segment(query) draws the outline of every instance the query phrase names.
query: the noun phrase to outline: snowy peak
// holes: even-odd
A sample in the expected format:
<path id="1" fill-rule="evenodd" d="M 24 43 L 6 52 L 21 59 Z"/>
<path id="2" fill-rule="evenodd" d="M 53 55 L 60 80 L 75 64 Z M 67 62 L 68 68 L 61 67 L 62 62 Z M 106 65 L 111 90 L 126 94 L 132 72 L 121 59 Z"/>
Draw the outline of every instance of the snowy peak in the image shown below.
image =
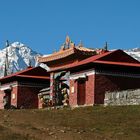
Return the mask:
<path id="1" fill-rule="evenodd" d="M 8 59 L 8 71 L 9 73 L 13 73 L 27 68 L 28 66 L 32 66 L 35 67 L 39 65 L 44 68 L 48 70 L 49 68 L 44 64 L 38 64 L 38 62 L 37 60 L 39 56 L 43 56 L 42 55 L 34 51 L 30 48 L 24 44 L 23 44 L 19 42 L 14 42 L 10 44 L 9 43 L 8 47 L 4 48 L 5 49 L 0 50 L 0 77 L 2 77 L 4 76 L 4 72 L 6 60 L 6 53 L 7 51 Z M 132 49 L 124 50 L 126 53 L 130 55 L 136 59 L 140 61 L 140 48 L 134 48 Z M 46 54 L 45 56 L 47 56 Z"/>
<path id="2" fill-rule="evenodd" d="M 24 47 L 25 45 L 19 42 L 15 42 L 10 45 L 11 46 L 17 48 Z"/>
<path id="3" fill-rule="evenodd" d="M 2 77 L 4 73 L 5 63 L 6 56 L 6 52 L 7 50 L 8 60 L 8 64 L 9 68 L 8 68 L 9 73 L 13 73 L 27 68 L 30 64 L 32 66 L 36 66 L 38 65 L 37 58 L 39 56 L 40 56 L 42 55 L 34 51 L 30 48 L 23 44 L 19 42 L 15 42 L 11 44 L 6 48 L 5 48 L 2 50 L 0 50 L 0 77 Z"/>
<path id="4" fill-rule="evenodd" d="M 140 61 L 140 48 L 134 48 L 132 49 L 124 50 L 127 54 L 131 55 L 131 56 L 139 61 Z"/>
<path id="5" fill-rule="evenodd" d="M 140 48 L 135 48 L 131 49 L 127 50 L 127 51 L 134 52 L 140 52 Z"/>

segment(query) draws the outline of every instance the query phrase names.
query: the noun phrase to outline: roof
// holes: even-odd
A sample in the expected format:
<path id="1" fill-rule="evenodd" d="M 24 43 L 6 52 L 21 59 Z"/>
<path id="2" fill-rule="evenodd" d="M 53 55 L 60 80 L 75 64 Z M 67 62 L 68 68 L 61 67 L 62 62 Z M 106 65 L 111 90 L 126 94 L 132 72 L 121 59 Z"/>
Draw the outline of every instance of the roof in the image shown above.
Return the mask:
<path id="1" fill-rule="evenodd" d="M 57 67 L 59 68 L 50 69 L 52 70 L 49 72 L 56 71 L 63 70 L 72 68 L 80 66 L 86 64 L 91 63 L 96 60 L 103 57 L 108 55 L 109 54 L 113 53 L 115 51 L 108 51 L 108 52 L 101 54 L 92 56 L 79 62 L 76 62 L 72 64 L 69 64 L 69 66 L 65 66 L 61 68 Z"/>
<path id="2" fill-rule="evenodd" d="M 33 67 L 35 68 L 31 67 L 26 68 L 28 69 L 23 70 L 7 76 L 0 78 L 0 82 L 3 81 L 9 80 L 15 78 L 19 78 L 17 77 L 23 78 L 38 79 L 44 79 L 49 80 L 50 79 L 49 76 L 48 72 L 44 69 L 40 67 Z"/>
<path id="3" fill-rule="evenodd" d="M 136 67 L 140 67 L 140 62 L 134 59 L 135 61 L 135 63 L 123 62 L 117 62 L 113 61 L 109 60 L 111 61 L 102 60 L 102 58 L 106 58 L 105 57 L 115 53 L 118 52 L 122 52 L 127 55 L 126 53 L 121 50 L 117 50 L 113 51 L 109 51 L 102 54 L 95 55 L 81 61 L 77 63 L 78 62 L 71 64 L 70 65 L 65 67 L 65 66 L 61 68 L 55 68 L 50 71 L 51 72 L 64 70 L 69 69 L 75 68 L 80 66 L 84 66 L 85 65 L 98 63 L 99 64 L 105 64 L 114 65 L 127 66 Z M 128 55 L 129 57 L 133 59 L 132 57 Z"/>
<path id="4" fill-rule="evenodd" d="M 38 76 L 26 75 L 17 75 L 17 77 L 20 77 L 33 79 L 51 79 L 48 77 L 42 76 Z"/>
<path id="5" fill-rule="evenodd" d="M 92 63 L 95 63 L 103 64 L 114 65 L 127 66 L 136 67 L 140 67 L 140 64 L 138 63 L 133 63 L 121 62 L 117 62 L 111 61 L 113 62 L 109 61 L 103 61 L 97 60 Z"/>
<path id="6" fill-rule="evenodd" d="M 45 57 L 41 57 L 39 58 L 39 62 L 42 62 L 43 63 L 52 61 L 60 59 L 65 58 L 73 54 L 78 54 L 79 53 L 85 55 L 91 55 L 89 56 L 96 54 L 96 51 L 94 50 L 83 47 L 73 47 L 63 50 L 58 51 L 60 52 L 56 52 L 50 55 Z"/>
<path id="7" fill-rule="evenodd" d="M 61 47 L 59 51 L 58 52 L 54 52 L 54 53 L 48 56 L 43 57 L 39 57 L 38 61 L 44 63 L 51 62 L 49 61 L 54 61 L 60 59 L 65 58 L 71 55 L 75 54 L 79 54 L 79 53 L 83 55 L 87 55 L 91 56 L 96 54 L 96 51 L 92 49 L 87 48 L 82 45 L 82 43 L 81 43 L 77 46 L 75 46 L 75 45 L 71 40 L 69 36 L 66 36 L 66 39 L 64 43 Z"/>

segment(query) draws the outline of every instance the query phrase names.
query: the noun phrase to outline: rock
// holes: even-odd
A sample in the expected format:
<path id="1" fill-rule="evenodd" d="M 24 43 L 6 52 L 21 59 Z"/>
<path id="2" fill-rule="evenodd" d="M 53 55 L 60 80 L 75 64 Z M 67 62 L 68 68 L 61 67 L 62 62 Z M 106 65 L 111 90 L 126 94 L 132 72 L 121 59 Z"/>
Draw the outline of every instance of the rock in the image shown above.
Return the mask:
<path id="1" fill-rule="evenodd" d="M 93 128 L 89 130 L 92 131 L 92 132 L 96 130 L 96 128 Z"/>
<path id="2" fill-rule="evenodd" d="M 107 92 L 105 94 L 104 105 L 139 105 L 140 103 L 140 89 L 135 89 L 137 90 L 125 90 L 121 91 Z"/>
<path id="3" fill-rule="evenodd" d="M 80 130 L 81 133 L 85 132 L 85 130 Z"/>
<path id="4" fill-rule="evenodd" d="M 64 130 L 60 130 L 60 132 L 65 133 L 67 132 Z"/>
<path id="5" fill-rule="evenodd" d="M 54 135 L 55 133 L 54 132 L 50 132 L 49 135 Z"/>
<path id="6" fill-rule="evenodd" d="M 48 128 L 45 129 L 48 131 L 50 131 L 50 129 Z"/>
<path id="7" fill-rule="evenodd" d="M 43 127 L 39 129 L 45 131 L 47 129 Z"/>
<path id="8" fill-rule="evenodd" d="M 10 116 L 8 115 L 4 115 L 4 118 L 8 118 Z"/>

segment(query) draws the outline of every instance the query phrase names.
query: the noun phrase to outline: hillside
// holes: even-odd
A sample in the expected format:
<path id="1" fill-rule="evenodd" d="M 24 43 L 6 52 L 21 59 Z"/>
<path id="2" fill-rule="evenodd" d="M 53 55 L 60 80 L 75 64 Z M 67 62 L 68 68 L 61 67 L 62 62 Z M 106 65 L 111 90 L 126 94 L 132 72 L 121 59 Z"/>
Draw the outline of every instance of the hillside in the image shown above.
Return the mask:
<path id="1" fill-rule="evenodd" d="M 103 107 L 96 106 L 92 107 L 78 108 L 72 110 L 67 108 L 63 110 L 62 109 L 56 110 L 4 110 L 0 110 L 0 117 L 1 115 L 0 124 L 0 139 L 3 140 L 60 140 L 93 140 L 91 139 L 98 140 L 139 140 L 140 138 L 140 106 L 130 106 L 108 107 Z"/>

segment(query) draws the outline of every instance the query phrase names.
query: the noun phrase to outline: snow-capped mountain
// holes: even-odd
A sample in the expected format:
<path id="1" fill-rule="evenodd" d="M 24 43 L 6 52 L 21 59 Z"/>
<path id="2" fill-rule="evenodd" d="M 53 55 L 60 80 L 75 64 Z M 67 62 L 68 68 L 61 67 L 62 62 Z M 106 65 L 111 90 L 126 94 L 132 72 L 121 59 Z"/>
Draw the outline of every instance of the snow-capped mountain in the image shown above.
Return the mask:
<path id="1" fill-rule="evenodd" d="M 37 58 L 42 55 L 34 51 L 30 48 L 23 44 L 19 42 L 15 42 L 11 44 L 6 48 L 5 48 L 2 50 L 0 50 L 0 77 L 2 77 L 4 76 L 4 72 L 6 60 L 6 53 L 7 51 L 8 59 L 8 65 L 9 73 L 13 73 L 27 68 L 28 66 L 32 66 L 35 67 L 39 65 L 44 68 L 48 70 L 49 68 L 44 64 L 38 64 Z M 140 48 L 133 48 L 135 49 L 124 50 L 126 53 L 130 55 L 136 59 L 140 61 Z"/>
<path id="2" fill-rule="evenodd" d="M 132 49 L 124 50 L 125 52 L 133 57 L 139 61 L 140 61 L 140 48 L 134 48 Z"/>
<path id="3" fill-rule="evenodd" d="M 0 50 L 0 76 L 1 78 L 4 74 L 5 62 L 6 62 L 5 60 L 6 56 L 6 52 L 7 52 L 8 58 L 8 63 L 9 71 L 7 72 L 12 73 L 25 69 L 30 65 L 31 66 L 36 66 L 38 65 L 37 58 L 39 56 L 40 56 L 42 55 L 34 51 L 30 48 L 19 42 L 15 42 L 11 44 L 6 48 L 5 48 L 2 50 Z"/>

